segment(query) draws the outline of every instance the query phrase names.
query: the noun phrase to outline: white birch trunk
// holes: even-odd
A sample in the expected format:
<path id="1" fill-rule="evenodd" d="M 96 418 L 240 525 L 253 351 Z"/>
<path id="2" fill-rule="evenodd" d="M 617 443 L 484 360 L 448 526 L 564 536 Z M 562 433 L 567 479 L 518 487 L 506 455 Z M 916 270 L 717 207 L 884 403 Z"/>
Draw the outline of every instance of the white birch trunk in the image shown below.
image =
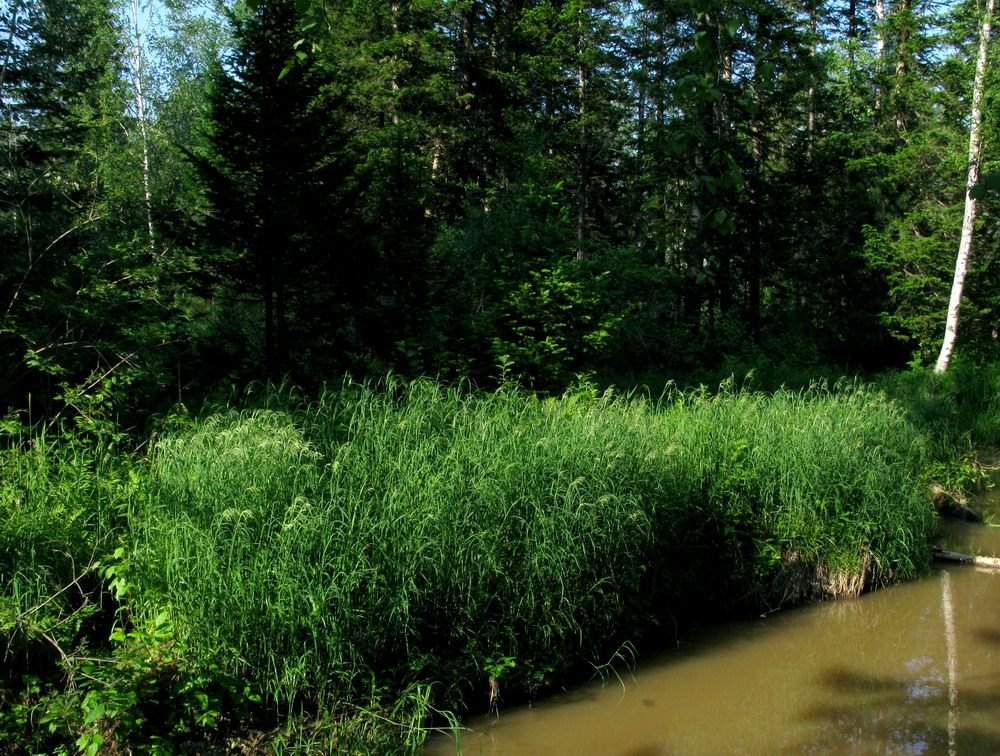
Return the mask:
<path id="1" fill-rule="evenodd" d="M 143 68 L 142 39 L 146 26 L 140 19 L 138 0 L 130 0 L 130 7 L 133 37 L 132 72 L 141 145 L 141 175 L 150 255 L 156 257 L 155 233 L 152 209 L 148 128 L 146 110 L 146 104 L 143 87 Z"/>
<path id="2" fill-rule="evenodd" d="M 0 66 L 0 92 L 6 79 L 8 67 L 15 48 L 16 33 L 21 2 L 14 2 L 10 9 L 10 23 L 7 44 L 6 53 Z M 7 137 L 7 143 L 6 147 L 8 151 L 12 150 L 15 142 L 14 114 L 12 101 L 4 96 L 1 103 L 5 111 L 4 116 L 7 122 L 7 126 L 5 130 Z"/>
<path id="3" fill-rule="evenodd" d="M 395 50 L 392 54 L 393 68 L 390 86 L 393 96 L 390 115 L 393 125 L 399 125 L 398 104 L 398 97 L 400 88 L 397 75 L 399 56 Z M 398 41 L 399 31 L 399 24 L 398 19 L 400 8 L 399 2 L 390 2 L 390 14 L 394 48 Z"/>
<path id="4" fill-rule="evenodd" d="M 967 180 L 964 214 L 960 243 L 956 262 L 943 342 L 935 367 L 935 373 L 941 374 L 947 370 L 955 347 L 961 301 L 972 245 L 977 209 L 977 199 L 972 196 L 972 189 L 979 182 L 982 149 L 981 126 L 983 118 L 982 108 L 985 74 L 988 57 L 989 42 L 992 30 L 992 19 L 995 8 L 995 0 L 987 0 L 981 28 L 972 103 Z"/>
<path id="5" fill-rule="evenodd" d="M 875 0 L 874 6 L 875 24 L 877 38 L 876 43 L 876 65 L 880 74 L 883 62 L 885 47 L 885 25 L 886 13 L 885 0 Z M 876 109 L 880 111 L 882 103 L 882 88 L 880 83 L 876 85 Z"/>
<path id="6" fill-rule="evenodd" d="M 816 88 L 811 82 L 808 91 L 807 158 L 812 159 L 815 141 L 816 123 Z M 818 52 L 817 22 L 818 8 L 814 6 L 809 9 L 810 19 L 810 49 L 809 56 L 811 60 L 815 60 Z"/>
<path id="7" fill-rule="evenodd" d="M 440 168 L 441 157 L 443 149 L 442 139 L 438 138 L 434 138 L 433 144 L 430 171 L 430 180 L 432 187 L 437 180 Z M 430 206 L 425 206 L 424 213 L 424 217 L 432 217 L 433 212 Z"/>
<path id="8" fill-rule="evenodd" d="M 577 205 L 577 246 L 576 255 L 577 259 L 583 259 L 585 255 L 585 234 L 587 197 L 586 184 L 588 176 L 587 129 L 586 120 L 587 116 L 586 103 L 586 73 L 583 62 L 585 42 L 583 20 L 583 9 L 582 4 L 577 10 L 578 39 L 577 44 L 577 82 L 579 117 L 579 147 L 578 170 Z"/>
<path id="9" fill-rule="evenodd" d="M 877 36 L 876 45 L 876 55 L 879 63 L 884 56 L 885 44 L 885 33 L 884 26 L 886 15 L 885 0 L 875 0 L 874 7 L 874 11 L 876 22 L 876 32 Z"/>

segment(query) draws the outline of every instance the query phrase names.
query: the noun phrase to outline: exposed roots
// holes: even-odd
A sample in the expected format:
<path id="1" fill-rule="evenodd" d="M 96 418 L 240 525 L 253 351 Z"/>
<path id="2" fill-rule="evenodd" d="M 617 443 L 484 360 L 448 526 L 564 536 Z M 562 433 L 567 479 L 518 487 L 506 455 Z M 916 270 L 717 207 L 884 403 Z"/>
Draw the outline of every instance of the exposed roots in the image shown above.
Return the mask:
<path id="1" fill-rule="evenodd" d="M 814 601 L 820 601 L 858 597 L 867 591 L 884 583 L 884 571 L 877 559 L 870 554 L 864 554 L 859 569 L 832 571 L 826 567 L 805 561 L 798 552 L 789 552 L 783 556 L 779 570 L 764 591 L 767 601 L 777 607 L 792 606 Z"/>

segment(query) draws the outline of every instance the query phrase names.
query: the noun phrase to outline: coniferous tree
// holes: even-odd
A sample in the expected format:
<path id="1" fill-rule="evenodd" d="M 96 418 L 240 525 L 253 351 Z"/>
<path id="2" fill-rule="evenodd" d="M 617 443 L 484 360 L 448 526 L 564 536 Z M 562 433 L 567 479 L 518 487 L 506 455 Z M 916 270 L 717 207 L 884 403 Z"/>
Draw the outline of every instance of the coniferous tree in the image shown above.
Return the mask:
<path id="1" fill-rule="evenodd" d="M 212 249 L 202 263 L 214 282 L 222 286 L 216 295 L 229 300 L 249 300 L 260 305 L 258 344 L 251 330 L 247 338 L 262 357 L 254 369 L 257 375 L 277 378 L 296 365 L 301 366 L 308 342 L 312 336 L 343 348 L 353 327 L 352 312 L 363 306 L 370 264 L 352 227 L 354 164 L 337 110 L 343 90 L 311 59 L 289 68 L 287 64 L 298 36 L 299 19 L 293 0 L 265 0 L 246 13 L 230 13 L 235 47 L 213 74 L 206 149 L 192 156 L 200 172 L 210 212 L 205 224 L 205 237 Z"/>

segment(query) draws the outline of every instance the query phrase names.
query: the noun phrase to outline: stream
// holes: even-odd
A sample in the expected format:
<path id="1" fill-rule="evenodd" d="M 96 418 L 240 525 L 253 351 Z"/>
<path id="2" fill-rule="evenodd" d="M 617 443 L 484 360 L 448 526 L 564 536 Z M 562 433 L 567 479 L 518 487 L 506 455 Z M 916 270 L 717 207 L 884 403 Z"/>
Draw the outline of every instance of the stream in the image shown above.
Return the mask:
<path id="1" fill-rule="evenodd" d="M 796 754 L 1000 754 L 1000 572 L 954 564 L 937 563 L 925 579 L 864 595 L 857 599 L 823 603 L 703 629 L 686 637 L 678 649 L 641 659 L 633 669 L 521 707 L 501 709 L 499 715 L 464 720 L 460 751 L 465 754 L 542 755 L 694 756 Z M 942 546 L 957 552 L 1000 556 L 1000 528 L 942 520 Z M 423 756 L 452 756 L 458 752 L 454 737 L 439 735 L 430 739 Z M 987 515 L 1000 511 L 1000 487 L 980 497 L 976 506 Z"/>

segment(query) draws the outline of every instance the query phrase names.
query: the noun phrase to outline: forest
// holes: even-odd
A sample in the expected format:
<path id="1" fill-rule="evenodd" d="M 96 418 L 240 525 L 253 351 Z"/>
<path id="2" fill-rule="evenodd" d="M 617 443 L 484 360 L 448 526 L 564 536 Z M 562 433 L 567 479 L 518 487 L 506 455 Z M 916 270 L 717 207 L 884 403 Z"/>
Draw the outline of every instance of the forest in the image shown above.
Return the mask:
<path id="1" fill-rule="evenodd" d="M 428 731 L 502 698 L 530 698 L 645 643 L 651 648 L 696 616 L 855 594 L 921 573 L 933 533 L 928 482 L 961 489 L 977 483 L 973 450 L 1000 443 L 1000 84 L 991 0 L 146 0 L 7 0 L 0 9 L 0 475 L 0 643 L 13 661 L 0 683 L 0 754 L 417 752 Z M 840 580 L 802 583 L 792 563 Z M 711 553 L 715 568 L 692 570 Z"/>
<path id="2" fill-rule="evenodd" d="M 0 387 L 5 407 L 89 418 L 127 416 L 125 423 L 203 396 L 208 387 L 282 378 L 312 388 L 338 375 L 428 375 L 492 386 L 502 371 L 535 390 L 558 393 L 581 374 L 613 382 L 648 373 L 676 377 L 708 370 L 739 372 L 774 364 L 870 371 L 933 363 L 942 343 L 966 197 L 973 90 L 984 8 L 972 3 L 701 3 L 262 2 L 16 2 L 8 3 L 0 43 L 4 115 L 2 340 L 5 368 Z M 978 216 L 958 335 L 957 359 L 972 363 L 993 359 L 996 335 L 996 72 L 988 65 L 983 83 Z"/>

